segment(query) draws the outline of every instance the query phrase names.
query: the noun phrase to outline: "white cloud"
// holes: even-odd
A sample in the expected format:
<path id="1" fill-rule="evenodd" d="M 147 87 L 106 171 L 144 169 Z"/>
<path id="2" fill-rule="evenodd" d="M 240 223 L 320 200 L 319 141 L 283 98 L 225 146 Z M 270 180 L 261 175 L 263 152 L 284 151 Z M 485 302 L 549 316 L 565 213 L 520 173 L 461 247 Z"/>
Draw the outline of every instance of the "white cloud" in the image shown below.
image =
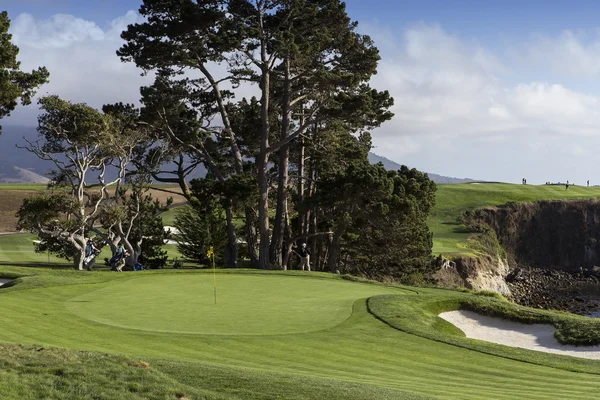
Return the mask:
<path id="1" fill-rule="evenodd" d="M 563 30 L 560 34 L 553 36 L 538 33 L 532 35 L 521 43 L 512 45 L 507 51 L 513 62 L 518 63 L 521 68 L 532 68 L 541 71 L 556 73 L 568 78 L 575 76 L 596 77 L 600 75 L 600 29 L 588 31 Z"/>
<path id="2" fill-rule="evenodd" d="M 62 98 L 75 102 L 85 102 L 99 109 L 103 104 L 116 102 L 139 103 L 139 87 L 151 83 L 152 77 L 140 77 L 141 71 L 132 63 L 122 63 L 115 52 L 123 43 L 119 36 L 128 24 L 139 22 L 141 18 L 136 12 L 130 11 L 127 14 L 112 21 L 105 27 L 99 27 L 96 23 L 69 15 L 57 14 L 46 20 L 40 20 L 29 14 L 21 14 L 12 21 L 11 30 L 15 44 L 20 48 L 19 59 L 22 63 L 22 70 L 29 70 L 45 65 L 50 72 L 50 83 L 41 87 L 38 94 L 59 94 Z M 38 112 L 36 104 L 25 108 L 19 108 L 3 123 L 10 124 L 35 124 L 35 117 Z"/>
<path id="3" fill-rule="evenodd" d="M 386 140 L 394 136 L 417 136 L 443 134 L 450 137 L 469 136 L 493 136 L 496 141 L 503 135 L 521 135 L 527 133 L 555 134 L 571 136 L 600 135 L 596 127 L 600 125 L 600 97 L 571 90 L 559 83 L 528 82 L 510 86 L 504 76 L 512 73 L 496 55 L 477 44 L 464 41 L 446 32 L 439 26 L 422 24 L 407 31 L 399 43 L 392 43 L 387 39 L 383 41 L 382 58 L 378 75 L 371 81 L 375 87 L 389 89 L 395 100 L 394 111 L 396 115 L 393 121 L 383 126 L 375 136 Z M 378 45 L 378 36 L 373 35 Z"/>

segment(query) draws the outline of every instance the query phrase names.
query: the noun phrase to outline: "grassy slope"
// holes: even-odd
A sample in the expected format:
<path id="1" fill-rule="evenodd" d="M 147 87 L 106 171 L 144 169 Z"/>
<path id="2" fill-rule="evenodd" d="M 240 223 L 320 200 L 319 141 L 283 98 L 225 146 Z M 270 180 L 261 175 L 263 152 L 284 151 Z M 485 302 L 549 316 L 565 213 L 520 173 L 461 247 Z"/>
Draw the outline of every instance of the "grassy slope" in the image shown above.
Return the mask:
<path id="1" fill-rule="evenodd" d="M 204 391 L 224 391 L 228 398 L 333 398 L 347 390 L 357 398 L 411 398 L 399 390 L 447 399 L 509 399 L 520 398 L 537 399 L 558 398 L 581 399 L 594 398 L 600 387 L 597 376 L 573 372 L 496 357 L 434 341 L 399 331 L 378 320 L 368 312 L 365 297 L 392 293 L 407 301 L 422 296 L 453 292 L 421 288 L 418 292 L 375 285 L 341 281 L 339 277 L 321 274 L 271 273 L 266 277 L 259 272 L 248 271 L 243 275 L 230 275 L 239 278 L 248 277 L 247 285 L 270 290 L 273 278 L 291 288 L 295 281 L 301 286 L 312 279 L 332 284 L 333 291 L 344 297 L 353 293 L 356 299 L 351 316 L 338 325 L 319 331 L 278 335 L 230 335 L 176 334 L 127 329 L 98 323 L 71 313 L 65 306 L 66 302 L 79 296 L 93 296 L 93 292 L 124 284 L 142 275 L 100 273 L 88 274 L 66 271 L 0 267 L 0 275 L 30 273 L 34 272 L 41 275 L 23 279 L 13 287 L 0 290 L 0 342 L 39 344 L 75 349 L 128 355 L 135 360 L 144 360 L 171 380 L 175 391 L 190 388 L 186 395 L 196 399 Z M 313 292 L 303 291 L 262 299 L 262 305 L 277 315 L 280 301 L 284 308 L 305 296 L 332 296 L 327 289 L 314 286 Z M 147 287 L 147 297 L 167 297 L 170 290 L 164 277 L 179 276 L 194 279 L 204 275 L 197 272 L 163 271 L 155 273 L 143 273 L 158 279 L 156 288 Z M 260 305 L 239 297 L 238 306 L 244 309 L 249 319 L 261 317 Z M 136 296 L 114 307 L 128 308 L 132 315 L 148 306 Z M 306 306 L 304 312 L 310 315 L 316 310 L 315 328 L 324 328 L 317 302 Z M 263 322 L 266 328 L 289 323 L 274 317 Z M 225 291 L 227 271 L 217 275 Z M 189 313 L 186 300 L 181 300 L 181 314 Z M 224 315 L 240 317 L 233 309 Z M 327 387 L 332 396 L 321 397 Z M 188 294 L 192 300 L 198 294 L 193 291 Z M 346 388 L 344 381 L 356 386 Z"/>
<path id="2" fill-rule="evenodd" d="M 541 186 L 528 185 L 502 184 L 474 184 L 458 184 L 438 185 L 436 196 L 436 205 L 429 219 L 428 224 L 434 235 L 434 244 L 433 253 L 438 254 L 467 254 L 471 251 L 466 249 L 464 244 L 470 233 L 461 232 L 461 226 L 456 222 L 458 217 L 465 211 L 486 206 L 494 206 L 504 204 L 508 202 L 522 202 L 542 200 L 556 200 L 582 198 L 600 197 L 600 187 L 593 187 L 571 186 L 566 191 L 564 186 L 540 185 Z"/>
<path id="3" fill-rule="evenodd" d="M 493 298 L 451 291 L 439 291 L 409 298 L 385 295 L 371 297 L 368 301 L 368 309 L 380 319 L 393 327 L 408 333 L 497 356 L 578 372 L 600 374 L 600 361 L 561 356 L 540 352 L 508 347 L 491 343 L 465 338 L 464 333 L 446 321 L 438 317 L 440 312 L 462 309 L 470 310 L 478 313 L 525 323 L 542 323 L 558 326 L 558 339 L 577 345 L 587 344 L 590 340 L 597 342 L 599 323 L 592 319 L 564 313 L 527 308 Z"/>

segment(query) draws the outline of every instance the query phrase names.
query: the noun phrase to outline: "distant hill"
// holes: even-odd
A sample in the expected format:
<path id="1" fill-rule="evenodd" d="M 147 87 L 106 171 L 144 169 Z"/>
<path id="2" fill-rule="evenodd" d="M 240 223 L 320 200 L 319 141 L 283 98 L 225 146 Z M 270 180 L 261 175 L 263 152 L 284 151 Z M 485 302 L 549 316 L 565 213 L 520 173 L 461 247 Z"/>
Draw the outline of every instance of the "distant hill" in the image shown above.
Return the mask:
<path id="1" fill-rule="evenodd" d="M 16 167 L 12 165 L 8 162 L 4 160 L 0 160 L 0 183 L 47 183 L 49 179 L 34 172 L 23 168 Z"/>
<path id="2" fill-rule="evenodd" d="M 429 178 L 436 183 L 443 184 L 453 184 L 469 182 L 475 182 L 475 180 L 467 178 L 461 178 L 449 177 L 427 172 Z M 396 170 L 400 169 L 401 165 L 393 161 L 381 156 L 377 155 L 373 153 L 369 153 L 369 161 L 373 164 L 381 162 L 387 170 Z"/>

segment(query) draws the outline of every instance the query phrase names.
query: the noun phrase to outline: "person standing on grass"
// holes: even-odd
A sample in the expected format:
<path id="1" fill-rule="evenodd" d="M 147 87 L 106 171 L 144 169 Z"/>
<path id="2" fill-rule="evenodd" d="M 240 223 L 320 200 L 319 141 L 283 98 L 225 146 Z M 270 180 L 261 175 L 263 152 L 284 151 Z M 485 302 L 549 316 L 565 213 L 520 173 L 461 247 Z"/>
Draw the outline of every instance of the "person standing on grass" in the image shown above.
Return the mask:
<path id="1" fill-rule="evenodd" d="M 113 256 L 110 261 L 111 266 L 111 270 L 117 271 L 118 272 L 122 272 L 122 268 L 124 267 L 126 258 L 130 255 L 128 253 L 125 249 L 122 243 L 120 243 L 117 248 Z"/>
<path id="2" fill-rule="evenodd" d="M 302 270 L 305 270 L 305 266 L 306 266 L 308 271 L 311 271 L 310 264 L 310 254 L 308 250 L 307 245 L 306 243 L 302 243 L 302 246 L 301 246 L 299 255 L 301 259 L 301 263 L 300 266 Z"/>
<path id="3" fill-rule="evenodd" d="M 92 239 L 88 239 L 85 249 L 85 257 L 83 263 L 87 270 L 91 271 L 93 266 L 95 257 L 100 253 L 100 250 L 94 246 Z"/>

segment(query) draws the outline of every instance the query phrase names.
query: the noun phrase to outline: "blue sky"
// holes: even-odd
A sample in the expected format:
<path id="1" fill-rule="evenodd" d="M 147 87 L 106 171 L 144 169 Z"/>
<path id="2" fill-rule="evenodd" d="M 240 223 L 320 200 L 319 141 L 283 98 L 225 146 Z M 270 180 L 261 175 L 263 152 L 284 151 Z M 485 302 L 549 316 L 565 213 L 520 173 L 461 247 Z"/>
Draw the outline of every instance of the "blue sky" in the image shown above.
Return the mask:
<path id="1" fill-rule="evenodd" d="M 394 119 L 372 133 L 377 153 L 401 163 L 427 171 L 452 176 L 518 182 L 525 176 L 529 182 L 562 181 L 600 183 L 600 170 L 595 152 L 600 144 L 600 1 L 484 0 L 449 1 L 348 0 L 349 15 L 360 22 L 359 30 L 373 37 L 382 55 L 379 72 L 370 83 L 376 88 L 389 90 L 395 99 Z M 128 24 L 138 21 L 139 0 L 3 0 L 0 8 L 8 11 L 13 23 L 11 29 L 25 69 L 45 65 L 51 71 L 51 81 L 40 93 L 56 93 L 72 101 L 85 102 L 95 106 L 117 101 L 138 102 L 140 85 L 150 84 L 149 78 L 141 78 L 135 66 L 121 63 L 114 53 L 122 43 L 118 35 Z M 36 107 L 18 109 L 3 124 L 35 124 Z"/>
<path id="2" fill-rule="evenodd" d="M 417 21 L 427 21 L 440 23 L 450 31 L 462 33 L 486 40 L 496 40 L 503 34 L 519 34 L 540 31 L 559 31 L 565 29 L 588 29 L 597 27 L 600 10 L 600 2 L 592 0 L 502 0 L 498 1 L 486 0 L 357 0 L 347 0 L 346 4 L 352 17 L 359 20 L 377 21 L 398 28 Z M 25 12 L 33 14 L 40 18 L 47 18 L 57 13 L 72 14 L 88 20 L 94 20 L 100 25 L 124 14 L 129 10 L 138 10 L 141 2 L 136 0 L 3 0 L 0 8 L 8 10 L 12 16 Z"/>

